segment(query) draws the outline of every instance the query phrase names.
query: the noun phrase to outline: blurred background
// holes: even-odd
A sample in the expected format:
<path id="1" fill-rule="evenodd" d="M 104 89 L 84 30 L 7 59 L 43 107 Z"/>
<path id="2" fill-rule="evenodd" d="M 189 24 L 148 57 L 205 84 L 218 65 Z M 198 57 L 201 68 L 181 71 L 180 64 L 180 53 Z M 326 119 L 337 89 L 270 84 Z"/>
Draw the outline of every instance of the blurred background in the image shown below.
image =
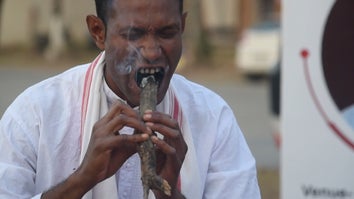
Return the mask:
<path id="1" fill-rule="evenodd" d="M 279 198 L 279 148 L 281 143 L 279 138 L 280 86 L 280 68 L 281 38 L 280 17 L 281 9 L 280 0 L 185 0 L 185 9 L 188 13 L 186 30 L 184 36 L 184 49 L 182 58 L 177 72 L 192 80 L 202 84 L 219 94 L 230 104 L 243 131 L 250 148 L 256 159 L 258 169 L 259 181 L 263 199 L 274 199 Z M 0 116 L 17 95 L 27 87 L 48 77 L 59 73 L 76 65 L 89 62 L 98 54 L 98 50 L 94 45 L 87 31 L 85 17 L 89 14 L 95 14 L 94 1 L 80 0 L 71 1 L 67 0 L 29 0 L 25 1 L 17 0 L 0 0 Z"/>

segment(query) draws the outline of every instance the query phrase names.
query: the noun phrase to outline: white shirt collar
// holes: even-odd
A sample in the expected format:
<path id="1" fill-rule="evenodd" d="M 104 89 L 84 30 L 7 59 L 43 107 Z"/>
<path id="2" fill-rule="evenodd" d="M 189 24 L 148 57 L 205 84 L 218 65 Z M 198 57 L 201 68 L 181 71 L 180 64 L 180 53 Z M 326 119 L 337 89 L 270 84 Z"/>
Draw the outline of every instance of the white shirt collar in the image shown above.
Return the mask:
<path id="1" fill-rule="evenodd" d="M 113 92 L 113 91 L 108 85 L 104 77 L 103 78 L 103 90 L 105 94 L 107 97 L 107 102 L 109 107 L 111 107 L 111 105 L 118 101 L 123 101 L 121 102 L 128 103 Z"/>

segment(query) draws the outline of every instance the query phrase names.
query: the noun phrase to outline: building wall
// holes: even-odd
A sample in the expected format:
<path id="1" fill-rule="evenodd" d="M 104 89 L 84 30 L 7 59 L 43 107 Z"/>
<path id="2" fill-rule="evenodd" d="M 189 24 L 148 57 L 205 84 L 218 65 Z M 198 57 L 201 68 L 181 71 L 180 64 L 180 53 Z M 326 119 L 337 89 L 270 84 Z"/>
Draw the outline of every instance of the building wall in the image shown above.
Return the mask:
<path id="1" fill-rule="evenodd" d="M 23 45 L 31 44 L 32 37 L 35 32 L 42 34 L 46 34 L 48 31 L 52 1 L 50 0 L 5 0 L 3 10 L 3 14 L 1 20 L 0 46 Z M 87 32 L 85 18 L 87 14 L 95 14 L 94 5 L 94 1 L 80 0 L 63 0 L 64 23 L 73 39 L 80 42 L 86 39 Z M 35 22 L 37 15 L 37 23 Z"/>
<path id="2" fill-rule="evenodd" d="M 47 34 L 50 20 L 51 7 L 53 0 L 5 0 L 3 10 L 3 14 L 1 19 L 0 46 L 23 45 L 27 45 L 32 44 L 33 35 L 36 33 L 43 34 Z M 208 29 L 228 29 L 233 30 L 237 29 L 240 24 L 240 14 L 239 5 L 241 0 L 201 0 L 202 8 L 203 25 Z M 64 23 L 70 35 L 75 42 L 83 42 L 87 40 L 88 34 L 86 26 L 85 18 L 87 14 L 94 14 L 94 0 L 62 0 L 63 6 Z M 254 8 L 259 0 L 245 0 L 247 1 L 251 1 L 253 8 L 249 12 L 255 12 Z M 254 19 L 255 14 L 249 15 Z"/>
<path id="3" fill-rule="evenodd" d="M 238 6 L 238 0 L 203 0 L 202 9 L 203 7 L 202 11 L 203 21 L 207 29 L 208 28 L 216 29 L 223 28 L 234 28 L 237 24 L 237 17 L 239 13 L 237 8 Z"/>

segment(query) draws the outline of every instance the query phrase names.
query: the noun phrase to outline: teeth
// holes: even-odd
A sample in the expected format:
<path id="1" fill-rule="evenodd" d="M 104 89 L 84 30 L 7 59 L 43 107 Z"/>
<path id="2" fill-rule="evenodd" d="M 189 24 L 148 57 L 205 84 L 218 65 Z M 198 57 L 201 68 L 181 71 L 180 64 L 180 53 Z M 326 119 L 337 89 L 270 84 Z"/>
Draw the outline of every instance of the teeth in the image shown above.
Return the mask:
<path id="1" fill-rule="evenodd" d="M 158 68 L 144 68 L 146 69 L 141 69 L 140 73 L 141 72 L 143 74 L 154 74 L 160 72 L 160 69 Z"/>
<path id="2" fill-rule="evenodd" d="M 155 79 L 158 83 L 159 82 L 163 80 L 164 73 L 164 70 L 165 69 L 156 67 L 157 68 L 143 68 L 139 69 L 139 70 L 136 74 L 136 79 L 137 83 L 141 88 L 142 86 L 141 84 L 143 79 L 149 76 L 153 75 Z"/>

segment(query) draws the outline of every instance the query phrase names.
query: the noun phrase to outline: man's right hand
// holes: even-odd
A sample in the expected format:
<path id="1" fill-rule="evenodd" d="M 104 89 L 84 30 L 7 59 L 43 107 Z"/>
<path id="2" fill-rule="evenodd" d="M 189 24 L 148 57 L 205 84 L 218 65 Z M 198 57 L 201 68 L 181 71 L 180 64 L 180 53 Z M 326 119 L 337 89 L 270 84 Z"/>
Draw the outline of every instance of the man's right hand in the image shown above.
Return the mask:
<path id="1" fill-rule="evenodd" d="M 137 152 L 137 147 L 138 143 L 147 140 L 151 131 L 144 123 L 137 112 L 127 105 L 126 105 L 121 102 L 117 102 L 105 116 L 95 123 L 87 151 L 80 167 L 64 182 L 54 187 L 50 190 L 42 195 L 42 198 L 60 198 L 65 195 L 65 198 L 81 198 L 85 193 L 91 189 L 98 183 L 108 178 L 117 172 L 117 171 L 129 157 Z M 135 134 L 131 135 L 119 134 L 119 130 L 126 126 L 139 130 L 143 134 Z"/>

